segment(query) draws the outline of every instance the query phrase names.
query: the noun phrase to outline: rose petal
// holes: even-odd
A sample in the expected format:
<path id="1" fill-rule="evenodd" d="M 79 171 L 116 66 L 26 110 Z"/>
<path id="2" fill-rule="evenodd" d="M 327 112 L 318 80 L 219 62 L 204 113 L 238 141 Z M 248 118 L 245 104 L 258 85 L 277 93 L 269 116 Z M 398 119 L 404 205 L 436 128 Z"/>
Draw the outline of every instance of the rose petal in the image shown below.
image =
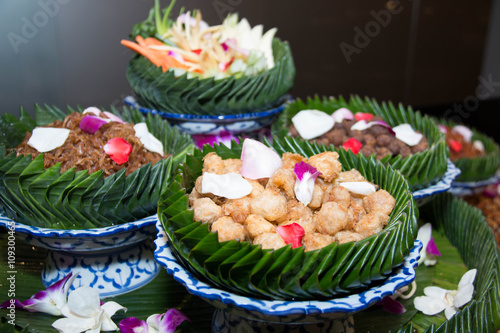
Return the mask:
<path id="1" fill-rule="evenodd" d="M 406 310 L 402 304 L 399 301 L 395 300 L 388 296 L 389 297 L 386 297 L 381 301 L 378 303 L 383 306 L 383 310 L 388 312 L 397 314 L 401 314 L 406 312 Z"/>
<path id="2" fill-rule="evenodd" d="M 84 114 L 90 113 L 93 114 L 97 117 L 99 117 L 101 112 L 101 110 L 99 108 L 95 107 L 89 107 L 83 110 L 85 111 L 81 112 Z"/>
<path id="3" fill-rule="evenodd" d="M 350 149 L 354 154 L 360 153 L 359 152 L 363 145 L 358 140 L 354 138 L 351 138 L 347 140 L 342 146 L 346 151 Z"/>
<path id="4" fill-rule="evenodd" d="M 357 194 L 364 195 L 368 195 L 376 192 L 376 187 L 372 184 L 368 182 L 342 182 L 338 184 L 351 192 Z"/>
<path id="5" fill-rule="evenodd" d="M 158 153 L 162 156 L 164 156 L 163 146 L 162 142 L 149 132 L 148 128 L 146 123 L 142 122 L 135 125 L 133 127 L 135 131 L 135 135 L 139 138 L 141 142 L 147 150 Z"/>
<path id="6" fill-rule="evenodd" d="M 457 152 L 457 153 L 461 151 L 463 147 L 461 143 L 453 139 L 449 139 L 448 141 L 448 145 L 452 151 Z"/>
<path id="7" fill-rule="evenodd" d="M 324 112 L 317 110 L 302 110 L 293 117 L 292 121 L 295 127 L 299 134 L 302 138 L 307 140 L 315 138 L 320 136 L 326 133 L 334 127 L 335 121 L 331 116 Z"/>
<path id="8" fill-rule="evenodd" d="M 485 150 L 484 144 L 479 140 L 475 140 L 473 143 L 473 147 L 479 151 L 482 152 L 486 151 Z"/>
<path id="9" fill-rule="evenodd" d="M 406 124 L 401 124 L 391 129 L 394 131 L 396 138 L 410 146 L 414 146 L 418 144 L 421 140 L 423 136 L 422 134 L 415 132 L 411 126 L 412 125 Z"/>
<path id="10" fill-rule="evenodd" d="M 36 127 L 32 132 L 31 136 L 27 143 L 30 146 L 34 148 L 40 153 L 47 152 L 57 148 L 63 145 L 68 137 L 71 130 L 64 128 L 40 127 Z"/>
<path id="11" fill-rule="evenodd" d="M 253 189 L 252 185 L 239 174 L 235 173 L 229 173 L 221 175 L 205 172 L 202 178 L 202 193 L 211 193 L 215 195 L 224 197 L 230 199 L 237 199 L 245 196 L 251 193 L 252 189 Z"/>
<path id="12" fill-rule="evenodd" d="M 351 111 L 346 108 L 341 108 L 333 112 L 332 116 L 334 119 L 336 123 L 341 123 L 344 119 L 351 120 L 354 118 L 354 117 Z"/>
<path id="13" fill-rule="evenodd" d="M 240 171 L 242 176 L 246 178 L 253 179 L 268 178 L 272 176 L 276 170 L 282 166 L 282 162 L 280 156 L 273 150 L 262 143 L 252 139 L 245 139 L 243 144 L 241 156 L 242 166 Z"/>
<path id="14" fill-rule="evenodd" d="M 426 252 L 432 255 L 437 256 L 441 256 L 441 255 L 435 243 L 433 238 L 431 236 L 431 238 L 428 243 L 425 249 L 426 249 Z"/>
<path id="15" fill-rule="evenodd" d="M 80 129 L 85 132 L 90 134 L 94 134 L 98 131 L 100 127 L 110 121 L 97 117 L 89 115 L 87 115 L 81 119 L 79 126 Z"/>
<path id="16" fill-rule="evenodd" d="M 424 296 L 419 296 L 421 297 L 416 297 L 414 300 L 414 305 L 416 309 L 422 312 L 427 315 L 434 315 L 439 313 L 443 311 L 446 307 L 445 303 L 443 301 Z"/>
<path id="17" fill-rule="evenodd" d="M 119 326 L 120 332 L 123 333 L 147 333 L 148 331 L 148 326 L 146 322 L 138 319 L 134 317 L 130 317 L 120 321 Z"/>
<path id="18" fill-rule="evenodd" d="M 112 160 L 118 164 L 122 164 L 127 162 L 129 156 L 132 151 L 132 147 L 127 141 L 122 138 L 118 137 L 119 138 L 114 138 L 109 140 L 105 146 L 103 147 L 106 154 L 108 154 Z"/>
<path id="19" fill-rule="evenodd" d="M 286 244 L 292 244 L 292 248 L 296 248 L 302 246 L 302 239 L 305 234 L 303 227 L 296 223 L 291 223 L 291 224 L 279 226 L 276 228 L 276 232 L 282 237 Z"/>
<path id="20" fill-rule="evenodd" d="M 114 114 L 110 112 L 106 111 L 102 112 L 112 121 L 120 123 L 127 123 L 121 119 L 121 118 Z"/>
<path id="21" fill-rule="evenodd" d="M 461 279 L 458 286 L 459 289 L 468 285 L 472 285 L 475 279 L 477 273 L 477 269 L 471 269 L 464 274 Z"/>
<path id="22" fill-rule="evenodd" d="M 454 127 L 453 127 L 452 131 L 458 133 L 463 137 L 465 142 L 471 142 L 471 140 L 473 133 L 468 127 L 462 125 L 458 125 Z"/>
<path id="23" fill-rule="evenodd" d="M 448 130 L 447 131 L 447 127 L 442 125 L 438 125 L 438 127 L 441 133 L 442 133 L 446 134 Z"/>
<path id="24" fill-rule="evenodd" d="M 305 205 L 307 205 L 311 202 L 313 194 L 314 188 L 314 184 L 316 179 L 321 173 L 315 168 L 305 162 L 301 161 L 300 163 L 296 163 L 294 167 L 294 172 L 297 177 L 294 187 L 294 192 L 297 199 L 299 201 Z"/>
<path id="25" fill-rule="evenodd" d="M 362 131 L 368 129 L 370 127 L 371 127 L 366 120 L 361 120 L 355 123 L 355 124 L 351 126 L 351 130 L 357 130 Z"/>
<path id="26" fill-rule="evenodd" d="M 159 332 L 171 333 L 175 332 L 176 328 L 184 321 L 191 321 L 185 314 L 178 310 L 174 308 L 172 308 L 167 311 L 162 319 L 160 323 L 159 330 Z"/>
<path id="27" fill-rule="evenodd" d="M 374 115 L 370 113 L 356 112 L 354 115 L 354 116 L 357 121 L 366 120 L 364 121 L 369 121 L 373 119 Z"/>

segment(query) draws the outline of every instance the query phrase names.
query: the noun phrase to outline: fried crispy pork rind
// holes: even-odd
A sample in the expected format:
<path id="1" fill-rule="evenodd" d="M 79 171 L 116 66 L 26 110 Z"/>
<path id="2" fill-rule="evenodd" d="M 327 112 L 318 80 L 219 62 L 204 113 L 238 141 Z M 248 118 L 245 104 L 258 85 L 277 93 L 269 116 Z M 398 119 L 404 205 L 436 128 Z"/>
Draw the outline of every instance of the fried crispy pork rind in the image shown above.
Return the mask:
<path id="1" fill-rule="evenodd" d="M 275 141 L 286 148 L 289 144 L 291 119 L 301 110 L 310 109 L 316 109 L 331 114 L 339 108 L 348 108 L 352 113 L 359 112 L 369 113 L 379 116 L 392 127 L 405 123 L 410 124 L 414 130 L 421 132 L 427 139 L 430 148 L 420 153 L 416 153 L 403 158 L 399 155 L 395 156 L 388 155 L 381 159 L 382 163 L 400 171 L 409 181 L 412 191 L 427 187 L 440 180 L 446 172 L 449 154 L 444 135 L 439 129 L 434 120 L 409 107 L 405 108 L 401 104 L 396 106 L 391 103 L 379 103 L 374 99 L 364 98 L 353 96 L 347 101 L 342 97 L 316 97 L 308 99 L 304 102 L 299 99 L 287 105 L 272 127 L 272 133 L 276 136 Z M 329 150 L 343 150 L 343 148 L 336 148 L 332 145 L 327 146 L 323 145 L 318 152 Z M 300 143 L 301 147 L 306 144 Z"/>
<path id="2" fill-rule="evenodd" d="M 381 232 L 358 242 L 348 242 L 339 245 L 337 241 L 318 250 L 305 252 L 303 247 L 292 249 L 291 244 L 276 250 L 263 250 L 261 246 L 234 240 L 219 242 L 217 233 L 210 232 L 208 223 L 193 221 L 193 212 L 189 205 L 189 194 L 194 186 L 196 179 L 202 174 L 203 157 L 214 150 L 222 159 L 240 158 L 242 145 L 233 142 L 231 150 L 224 146 L 204 147 L 203 151 L 196 150 L 193 154 L 188 154 L 185 163 L 178 168 L 173 179 L 161 196 L 159 207 L 159 217 L 171 242 L 173 251 L 183 264 L 196 274 L 209 280 L 218 287 L 240 294 L 261 298 L 274 299 L 293 299 L 298 300 L 330 298 L 359 291 L 379 283 L 392 273 L 393 269 L 401 263 L 413 245 L 417 230 L 416 227 L 418 212 L 408 184 L 400 172 L 384 165 L 372 158 L 368 159 L 362 156 L 356 156 L 349 152 L 341 151 L 339 159 L 344 171 L 355 168 L 367 179 L 388 192 L 395 198 L 396 202 L 387 225 Z M 311 144 L 312 149 L 303 150 L 291 148 L 289 152 L 302 154 L 308 157 L 314 155 L 313 150 L 320 150 L 319 146 Z M 299 141 L 292 140 L 296 145 Z"/>
<path id="3" fill-rule="evenodd" d="M 36 120 L 32 118 L 22 108 L 20 118 L 6 113 L 0 117 L 0 199 L 0 209 L 2 213 L 15 221 L 34 226 L 58 229 L 84 229 L 97 228 L 134 221 L 155 214 L 160 193 L 169 181 L 172 169 L 185 158 L 185 154 L 194 148 L 190 136 L 179 133 L 177 129 L 171 127 L 158 116 L 144 116 L 137 110 L 125 108 L 121 114 L 115 108 L 111 108 L 111 112 L 118 114 L 126 121 L 135 123 L 146 122 L 149 131 L 163 143 L 165 153 L 173 155 L 154 164 L 148 163 L 126 176 L 125 168 L 105 178 L 103 169 L 90 174 L 87 170 L 75 171 L 74 167 L 62 172 L 60 163 L 48 168 L 44 168 L 44 154 L 40 154 L 33 160 L 31 155 L 16 156 L 15 148 L 34 127 L 47 125 L 58 119 L 62 120 L 68 115 L 76 111 L 81 112 L 82 108 L 62 110 L 55 107 L 46 107 L 35 106 Z M 104 153 L 95 152 L 97 157 Z"/>

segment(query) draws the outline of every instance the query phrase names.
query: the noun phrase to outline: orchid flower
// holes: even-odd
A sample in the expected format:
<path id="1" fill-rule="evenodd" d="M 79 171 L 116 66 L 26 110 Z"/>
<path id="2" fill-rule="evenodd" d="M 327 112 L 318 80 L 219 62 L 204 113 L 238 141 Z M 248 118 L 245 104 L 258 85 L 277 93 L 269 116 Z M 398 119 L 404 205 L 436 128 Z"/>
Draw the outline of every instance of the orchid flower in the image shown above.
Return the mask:
<path id="1" fill-rule="evenodd" d="M 308 205 L 311 202 L 313 194 L 314 186 L 316 178 L 321 174 L 317 169 L 310 165 L 302 161 L 294 165 L 294 172 L 297 178 L 295 184 L 294 189 L 297 200 L 301 201 L 304 205 Z"/>
<path id="2" fill-rule="evenodd" d="M 291 120 L 299 134 L 303 139 L 308 140 L 318 137 L 326 133 L 332 129 L 335 123 L 335 119 L 333 117 L 322 111 L 316 110 L 302 110 L 295 115 Z"/>
<path id="3" fill-rule="evenodd" d="M 214 144 L 223 144 L 229 148 L 231 148 L 231 143 L 233 139 L 238 143 L 239 143 L 239 141 L 237 137 L 228 132 L 222 132 L 218 135 L 192 135 L 192 137 L 194 141 L 198 148 L 202 149 L 204 144 L 210 144 L 213 148 Z"/>
<path id="4" fill-rule="evenodd" d="M 426 296 L 415 297 L 414 302 L 415 308 L 427 315 L 436 315 L 444 310 L 446 318 L 449 319 L 458 311 L 458 309 L 470 301 L 474 292 L 474 287 L 473 283 L 477 272 L 476 268 L 466 272 L 461 279 L 458 285 L 458 290 L 448 290 L 433 286 L 427 287 L 423 290 Z"/>
<path id="5" fill-rule="evenodd" d="M 230 199 L 236 199 L 241 198 L 251 193 L 253 188 L 251 184 L 239 174 L 235 173 L 229 173 L 221 175 L 216 174 L 207 172 L 204 172 L 202 179 L 202 188 L 201 193 L 211 193 L 215 195 L 224 197 Z"/>
<path id="6" fill-rule="evenodd" d="M 66 318 L 56 320 L 52 325 L 56 329 L 60 332 L 67 333 L 81 332 L 92 333 L 97 333 L 101 331 L 116 331 L 119 327 L 110 319 L 118 310 L 122 310 L 126 311 L 126 309 L 117 303 L 112 301 L 101 304 L 98 291 L 88 286 L 83 286 L 71 292 L 68 297 L 68 302 L 62 307 L 61 312 Z"/>
<path id="7" fill-rule="evenodd" d="M 441 255 L 432 237 L 432 225 L 429 223 L 424 224 L 418 231 L 417 239 L 419 239 L 423 244 L 422 250 L 420 254 L 420 258 L 417 265 L 421 265 L 423 262 L 427 266 L 431 266 L 435 265 L 437 261 L 434 256 L 441 256 Z"/>
<path id="8" fill-rule="evenodd" d="M 30 146 L 34 148 L 41 153 L 50 151 L 59 147 L 63 145 L 68 137 L 71 130 L 64 128 L 41 127 L 37 127 L 33 129 L 32 134 L 30 138 L 27 143 Z"/>
<path id="9" fill-rule="evenodd" d="M 191 320 L 180 311 L 174 308 L 173 308 L 162 314 L 154 314 L 147 318 L 147 322 L 138 319 L 134 317 L 130 317 L 122 320 L 119 324 L 119 326 L 121 333 L 173 333 L 180 324 L 184 321 L 189 321 Z"/>
<path id="10" fill-rule="evenodd" d="M 22 302 L 16 299 L 7 301 L 1 304 L 0 303 L 0 308 L 7 308 L 10 304 L 14 303 L 16 307 L 31 312 L 42 312 L 56 316 L 60 316 L 62 307 L 67 303 L 67 296 L 69 289 L 78 275 L 78 273 L 74 275 L 70 272 L 67 276 L 48 287 L 46 290 L 40 291 L 35 294 L 30 298 Z"/>
<path id="11" fill-rule="evenodd" d="M 243 143 L 241 156 L 242 166 L 240 172 L 243 177 L 250 179 L 270 178 L 276 170 L 282 166 L 282 162 L 280 156 L 275 151 L 258 141 L 251 139 L 245 139 Z"/>

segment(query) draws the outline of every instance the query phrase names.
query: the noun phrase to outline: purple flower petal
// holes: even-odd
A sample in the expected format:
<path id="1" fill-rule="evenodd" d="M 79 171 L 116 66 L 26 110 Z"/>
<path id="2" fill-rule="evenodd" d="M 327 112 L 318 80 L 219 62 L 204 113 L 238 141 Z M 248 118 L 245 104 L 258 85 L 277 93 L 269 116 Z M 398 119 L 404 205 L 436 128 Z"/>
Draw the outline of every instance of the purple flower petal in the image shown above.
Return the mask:
<path id="1" fill-rule="evenodd" d="M 27 302 L 31 300 L 37 300 L 42 301 L 51 299 L 50 298 L 49 293 L 45 290 L 43 290 L 36 293 L 29 299 L 23 302 L 24 305 L 28 305 L 28 303 Z"/>
<path id="2" fill-rule="evenodd" d="M 432 255 L 438 256 L 442 256 L 441 255 L 435 243 L 433 238 L 431 236 L 431 238 L 426 248 L 426 252 Z"/>
<path id="3" fill-rule="evenodd" d="M 394 135 L 395 135 L 395 133 L 390 125 L 385 122 L 381 120 L 376 120 L 372 122 L 370 122 L 371 126 L 376 125 L 380 125 L 388 129 L 391 134 Z"/>
<path id="4" fill-rule="evenodd" d="M 382 306 L 384 311 L 397 314 L 401 314 L 406 312 L 406 310 L 402 304 L 399 301 L 395 300 L 388 296 L 378 303 L 377 304 Z"/>
<path id="5" fill-rule="evenodd" d="M 307 163 L 301 161 L 300 163 L 296 163 L 294 167 L 294 172 L 297 177 L 297 179 L 295 183 L 294 190 L 297 199 L 301 202 L 306 205 L 310 203 L 313 193 L 315 180 L 321 173 L 315 168 Z"/>
<path id="6" fill-rule="evenodd" d="M 225 52 L 227 52 L 229 48 L 227 44 L 225 43 L 221 43 L 221 46 Z"/>
<path id="7" fill-rule="evenodd" d="M 302 161 L 300 162 L 295 164 L 294 168 L 294 172 L 299 180 L 300 181 L 302 181 L 304 177 L 304 174 L 308 172 L 308 173 L 312 175 L 314 175 L 317 171 L 319 176 L 320 172 L 318 172 L 316 168 L 309 164 Z M 314 176 L 317 177 L 317 176 L 318 175 Z"/>
<path id="8" fill-rule="evenodd" d="M 107 121 L 101 118 L 93 116 L 88 115 L 84 117 L 81 119 L 79 126 L 81 130 L 87 133 L 93 134 L 98 131 L 99 128 L 103 125 L 107 123 Z"/>
<path id="9" fill-rule="evenodd" d="M 45 290 L 50 293 L 52 292 L 61 291 L 65 290 L 64 289 L 65 285 L 68 281 L 73 275 L 73 274 L 71 271 L 70 273 L 60 280 L 50 286 Z"/>
<path id="10" fill-rule="evenodd" d="M 119 324 L 119 328 L 121 333 L 147 333 L 148 331 L 148 324 L 144 321 L 142 321 L 134 317 L 128 317 L 130 318 L 123 319 Z"/>
<path id="11" fill-rule="evenodd" d="M 166 312 L 160 323 L 159 332 L 166 333 L 171 333 L 175 332 L 176 328 L 184 321 L 191 321 L 189 318 L 180 311 L 174 308 L 172 308 Z"/>
<path id="12" fill-rule="evenodd" d="M 24 309 L 24 306 L 22 302 L 21 302 L 17 299 L 10 299 L 0 304 L 0 309 L 4 308 L 8 308 L 12 306 L 10 305 L 13 303 L 15 308 L 18 309 Z M 13 300 L 15 302 L 12 302 Z"/>
<path id="13" fill-rule="evenodd" d="M 121 118 L 110 112 L 106 111 L 102 112 L 112 121 L 120 123 L 127 123 L 121 119 Z"/>

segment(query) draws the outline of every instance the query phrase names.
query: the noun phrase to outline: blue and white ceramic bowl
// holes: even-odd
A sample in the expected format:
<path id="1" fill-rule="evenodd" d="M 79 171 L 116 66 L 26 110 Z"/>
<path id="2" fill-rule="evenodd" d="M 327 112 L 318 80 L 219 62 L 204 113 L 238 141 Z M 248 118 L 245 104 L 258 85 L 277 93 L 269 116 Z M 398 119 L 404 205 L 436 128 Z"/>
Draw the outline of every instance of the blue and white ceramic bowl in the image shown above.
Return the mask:
<path id="1" fill-rule="evenodd" d="M 154 259 L 153 253 L 154 247 L 151 238 L 155 233 L 155 224 L 158 220 L 156 215 L 132 222 L 103 228 L 75 230 L 52 229 L 35 227 L 16 222 L 0 214 L 0 226 L 15 231 L 15 241 L 20 240 L 37 247 L 41 247 L 49 250 L 42 271 L 42 281 L 45 286 L 50 286 L 71 272 L 80 274 L 71 287 L 76 288 L 82 285 L 98 288 L 101 297 L 114 296 L 137 289 L 152 280 L 158 273 L 160 268 Z"/>
<path id="2" fill-rule="evenodd" d="M 415 271 L 422 243 L 417 240 L 409 255 L 405 259 L 402 265 L 389 277 L 381 284 L 358 294 L 354 294 L 341 298 L 337 298 L 325 301 L 274 301 L 257 299 L 238 295 L 227 291 L 216 288 L 200 280 L 182 266 L 173 254 L 168 244 L 168 239 L 159 221 L 157 225 L 158 233 L 155 241 L 156 249 L 154 254 L 156 260 L 179 282 L 185 286 L 189 292 L 202 298 L 209 303 L 219 309 L 229 312 L 233 315 L 258 321 L 263 321 L 287 324 L 288 323 L 299 324 L 323 322 L 345 317 L 365 309 L 386 297 L 393 295 L 395 291 L 411 283 L 415 278 Z"/>
<path id="3" fill-rule="evenodd" d="M 413 196 L 418 206 L 421 206 L 426 203 L 429 202 L 432 197 L 440 193 L 445 192 L 451 189 L 454 183 L 454 180 L 460 175 L 461 171 L 449 159 L 447 165 L 447 170 L 445 174 L 440 181 L 426 188 L 421 189 L 413 192 Z"/>
<path id="4" fill-rule="evenodd" d="M 490 185 L 497 184 L 500 180 L 500 170 L 495 175 L 485 180 L 473 182 L 452 182 L 451 193 L 458 196 L 474 195 L 482 192 L 486 187 Z"/>
<path id="5" fill-rule="evenodd" d="M 139 110 L 144 113 L 158 114 L 167 120 L 171 125 L 176 127 L 182 132 L 192 135 L 219 135 L 222 133 L 236 134 L 253 132 L 271 125 L 277 117 L 284 109 L 285 103 L 272 109 L 253 113 L 214 116 L 209 115 L 174 114 L 141 107 L 134 97 L 129 96 L 124 99 L 126 104 Z"/>

